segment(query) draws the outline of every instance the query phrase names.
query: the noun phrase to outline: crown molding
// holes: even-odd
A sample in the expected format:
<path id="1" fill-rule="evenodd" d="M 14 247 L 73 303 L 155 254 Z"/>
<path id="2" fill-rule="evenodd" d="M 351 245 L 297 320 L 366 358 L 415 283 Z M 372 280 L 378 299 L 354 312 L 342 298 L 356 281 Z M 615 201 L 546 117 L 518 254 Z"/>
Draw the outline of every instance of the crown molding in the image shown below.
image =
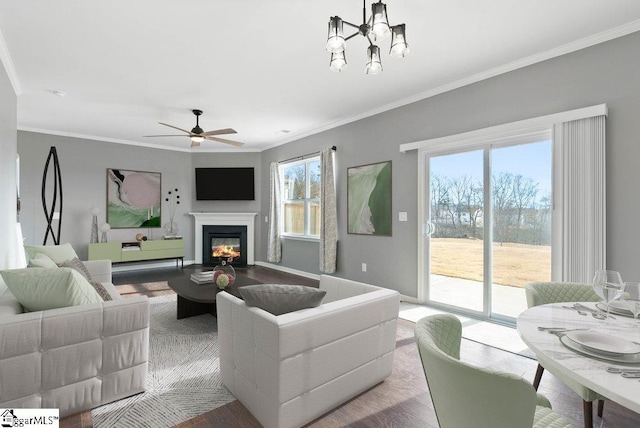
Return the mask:
<path id="1" fill-rule="evenodd" d="M 562 45 L 555 48 L 532 55 L 446 84 L 385 105 L 351 117 L 327 123 L 318 127 L 301 132 L 268 147 L 268 149 L 335 128 L 372 116 L 429 98 L 503 74 L 541 62 L 618 38 L 640 31 L 640 20 L 636 20 L 626 24 Z"/>
<path id="2" fill-rule="evenodd" d="M 23 91 L 20 83 L 10 54 L 3 35 L 0 29 L 0 60 L 4 67 L 12 86 L 16 96 L 22 95 Z"/>
<path id="3" fill-rule="evenodd" d="M 120 139 L 75 133 L 48 129 L 20 126 L 18 126 L 18 130 L 21 131 L 53 135 L 65 137 L 82 139 L 112 143 L 156 149 L 189 153 L 236 153 L 259 152 L 262 150 L 246 149 L 206 149 L 201 148 L 197 149 L 189 148 L 182 148 L 166 146 L 129 140 Z"/>

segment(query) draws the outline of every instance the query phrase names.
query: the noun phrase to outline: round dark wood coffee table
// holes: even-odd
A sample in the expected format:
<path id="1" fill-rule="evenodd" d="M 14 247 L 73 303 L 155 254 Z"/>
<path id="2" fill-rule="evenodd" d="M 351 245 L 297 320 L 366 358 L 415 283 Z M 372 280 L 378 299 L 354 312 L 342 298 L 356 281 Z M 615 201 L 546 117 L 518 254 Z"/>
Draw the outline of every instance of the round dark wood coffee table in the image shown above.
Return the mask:
<path id="1" fill-rule="evenodd" d="M 190 275 L 187 274 L 180 277 L 169 279 L 168 282 L 169 287 L 175 291 L 177 295 L 177 319 L 181 319 L 208 313 L 216 317 L 216 295 L 220 292 L 214 283 L 198 284 L 190 280 Z M 224 290 L 240 298 L 238 288 L 243 286 L 259 284 L 259 282 L 248 278 L 236 276 L 236 279 L 233 285 L 228 287 Z"/>

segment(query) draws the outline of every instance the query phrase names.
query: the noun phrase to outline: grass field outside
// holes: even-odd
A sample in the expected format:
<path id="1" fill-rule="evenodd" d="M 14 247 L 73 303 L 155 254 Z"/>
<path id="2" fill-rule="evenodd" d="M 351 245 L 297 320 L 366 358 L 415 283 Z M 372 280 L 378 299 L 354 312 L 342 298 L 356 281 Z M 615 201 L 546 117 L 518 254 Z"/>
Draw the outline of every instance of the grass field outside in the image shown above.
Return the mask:
<path id="1" fill-rule="evenodd" d="M 493 243 L 493 283 L 502 285 L 523 288 L 528 282 L 543 281 L 549 281 L 551 277 L 551 247 L 549 246 L 508 243 Z M 431 238 L 431 272 L 434 274 L 483 282 L 483 241 L 478 239 L 458 238 Z"/>

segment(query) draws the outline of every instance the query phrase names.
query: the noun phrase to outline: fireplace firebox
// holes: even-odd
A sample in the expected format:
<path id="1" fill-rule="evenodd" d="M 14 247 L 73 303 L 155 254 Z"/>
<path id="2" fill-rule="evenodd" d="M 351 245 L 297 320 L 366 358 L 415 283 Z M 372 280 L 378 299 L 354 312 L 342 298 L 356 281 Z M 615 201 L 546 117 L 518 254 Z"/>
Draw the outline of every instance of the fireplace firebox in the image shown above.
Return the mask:
<path id="1" fill-rule="evenodd" d="M 247 265 L 247 226 L 208 225 L 203 225 L 203 251 L 202 255 L 203 265 L 208 266 L 214 266 L 222 262 L 223 260 L 235 267 L 242 267 Z"/>

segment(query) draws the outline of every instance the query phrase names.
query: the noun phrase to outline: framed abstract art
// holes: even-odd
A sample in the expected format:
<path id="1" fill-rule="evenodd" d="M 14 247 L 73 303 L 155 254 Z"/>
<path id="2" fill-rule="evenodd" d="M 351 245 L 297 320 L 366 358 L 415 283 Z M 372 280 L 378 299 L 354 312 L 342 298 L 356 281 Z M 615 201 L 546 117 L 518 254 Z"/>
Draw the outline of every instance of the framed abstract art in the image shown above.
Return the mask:
<path id="1" fill-rule="evenodd" d="M 120 169 L 107 168 L 107 223 L 113 228 L 156 228 L 161 226 L 161 173 Z"/>
<path id="2" fill-rule="evenodd" d="M 377 163 L 347 168 L 347 190 L 348 234 L 391 236 L 392 222 L 392 165 L 391 161 Z"/>

